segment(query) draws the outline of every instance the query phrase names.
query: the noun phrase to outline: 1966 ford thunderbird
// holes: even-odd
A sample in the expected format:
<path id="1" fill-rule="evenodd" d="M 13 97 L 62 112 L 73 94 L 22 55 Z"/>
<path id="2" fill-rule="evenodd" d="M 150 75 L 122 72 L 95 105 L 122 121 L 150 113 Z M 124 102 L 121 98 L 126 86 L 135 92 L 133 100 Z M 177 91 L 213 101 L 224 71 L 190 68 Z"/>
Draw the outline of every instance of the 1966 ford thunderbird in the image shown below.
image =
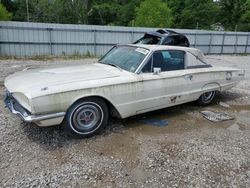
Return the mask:
<path id="1" fill-rule="evenodd" d="M 244 78 L 244 70 L 222 67 L 215 67 L 207 64 L 204 56 L 200 50 L 191 48 L 171 46 L 143 45 L 118 45 L 113 48 L 96 63 L 68 67 L 46 68 L 21 71 L 7 77 L 5 81 L 6 93 L 5 103 L 12 113 L 17 114 L 26 122 L 33 122 L 40 126 L 49 126 L 63 123 L 62 124 L 67 132 L 83 137 L 87 137 L 95 134 L 101 131 L 106 125 L 110 115 L 116 116 L 124 118 L 138 114 L 197 100 L 200 105 L 205 105 L 210 103 L 214 98 L 217 91 L 221 91 L 229 89 L 236 85 L 240 80 Z"/>

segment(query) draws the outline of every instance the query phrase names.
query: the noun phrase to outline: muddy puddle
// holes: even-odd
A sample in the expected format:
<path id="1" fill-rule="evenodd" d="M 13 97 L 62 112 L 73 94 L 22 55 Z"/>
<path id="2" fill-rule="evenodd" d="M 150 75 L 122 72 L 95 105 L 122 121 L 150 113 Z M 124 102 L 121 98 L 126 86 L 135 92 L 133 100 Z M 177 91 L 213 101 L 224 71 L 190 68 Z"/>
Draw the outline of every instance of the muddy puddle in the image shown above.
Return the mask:
<path id="1" fill-rule="evenodd" d="M 181 105 L 176 107 L 172 107 L 154 112 L 149 113 L 132 118 L 125 121 L 123 123 L 126 129 L 128 129 L 136 134 L 152 136 L 155 136 L 163 134 L 180 133 L 195 130 L 193 129 L 212 128 L 227 128 L 233 124 L 238 123 L 245 127 L 250 126 L 250 105 L 228 105 L 228 107 L 225 107 L 218 104 L 210 105 L 206 107 L 202 107 L 196 106 L 192 103 L 190 104 Z M 226 113 L 234 118 L 233 120 L 229 120 L 215 123 L 208 120 L 204 118 L 200 112 L 202 110 L 210 110 L 215 112 L 219 112 Z M 150 125 L 150 123 L 144 123 L 140 120 L 148 118 L 161 121 L 164 120 L 167 122 L 167 125 L 163 126 Z"/>
<path id="2" fill-rule="evenodd" d="M 140 148 L 144 140 L 156 139 L 161 136 L 171 136 L 171 134 L 181 134 L 190 131 L 200 131 L 203 129 L 225 129 L 225 131 L 242 131 L 250 128 L 250 105 L 232 105 L 226 108 L 218 104 L 211 105 L 206 107 L 200 107 L 192 104 L 187 104 L 169 108 L 141 115 L 121 121 L 118 120 L 118 126 L 123 127 L 116 131 L 107 135 L 97 136 L 93 142 L 89 141 L 92 145 L 87 146 L 90 152 L 97 154 L 100 158 L 105 157 L 110 157 L 121 160 L 129 165 L 134 165 L 140 156 Z M 202 110 L 210 110 L 218 112 L 224 112 L 234 117 L 234 120 L 230 120 L 216 123 L 210 121 L 204 118 L 200 112 Z M 167 121 L 167 125 L 161 126 L 151 125 L 147 123 L 142 123 L 141 119 L 149 118 Z M 77 150 L 83 150 L 86 144 L 81 142 L 77 145 Z"/>

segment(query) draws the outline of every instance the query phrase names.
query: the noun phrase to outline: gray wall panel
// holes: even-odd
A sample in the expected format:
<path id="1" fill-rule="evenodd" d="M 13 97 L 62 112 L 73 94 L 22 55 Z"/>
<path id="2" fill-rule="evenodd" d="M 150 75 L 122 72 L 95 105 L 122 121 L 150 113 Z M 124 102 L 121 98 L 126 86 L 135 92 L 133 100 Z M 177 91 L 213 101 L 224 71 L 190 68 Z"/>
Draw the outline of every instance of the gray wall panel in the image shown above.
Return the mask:
<path id="1" fill-rule="evenodd" d="M 211 44 L 216 45 L 221 45 L 223 41 L 223 35 L 213 34 L 212 33 L 212 37 Z"/>
<path id="2" fill-rule="evenodd" d="M 211 54 L 217 54 L 219 52 L 220 54 L 221 50 L 221 46 L 211 46 L 210 51 Z"/>
<path id="3" fill-rule="evenodd" d="M 247 35 L 243 35 L 245 36 L 238 36 L 237 43 L 237 44 L 242 45 L 246 45 L 247 39 Z"/>
<path id="4" fill-rule="evenodd" d="M 156 30 L 156 28 L 145 28 L 110 26 L 81 25 L 63 24 L 32 23 L 22 22 L 10 22 L 0 21 L 0 55 L 21 56 L 46 55 L 59 55 L 86 54 L 88 53 L 99 56 L 104 54 L 111 48 L 113 44 L 122 44 L 134 42 L 143 36 L 145 32 Z M 249 33 L 239 32 L 222 32 L 198 30 L 172 29 L 178 32 L 186 34 L 190 41 L 191 46 L 197 47 L 205 53 L 217 54 L 224 53 L 250 53 L 250 38 Z"/>
<path id="5" fill-rule="evenodd" d="M 245 47 L 243 46 L 244 47 L 238 46 L 236 48 L 236 53 L 245 53 Z"/>
<path id="6" fill-rule="evenodd" d="M 210 35 L 197 35 L 196 38 L 196 43 L 197 45 L 201 44 L 205 44 L 205 45 L 209 44 L 210 40 Z"/>
<path id="7" fill-rule="evenodd" d="M 235 45 L 236 41 L 236 36 L 230 35 L 226 35 L 224 40 L 224 44 L 229 45 Z"/>
<path id="8" fill-rule="evenodd" d="M 223 53 L 229 54 L 233 54 L 234 52 L 234 46 L 224 46 L 223 51 Z"/>

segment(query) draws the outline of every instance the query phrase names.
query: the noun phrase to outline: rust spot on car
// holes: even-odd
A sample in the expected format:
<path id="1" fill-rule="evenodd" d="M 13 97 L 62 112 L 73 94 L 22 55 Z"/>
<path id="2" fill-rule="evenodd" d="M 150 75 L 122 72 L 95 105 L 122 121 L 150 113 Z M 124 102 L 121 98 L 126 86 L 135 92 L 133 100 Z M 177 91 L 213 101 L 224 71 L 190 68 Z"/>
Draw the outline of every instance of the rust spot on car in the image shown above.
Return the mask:
<path id="1" fill-rule="evenodd" d="M 180 100 L 181 96 L 173 96 L 171 97 L 170 98 L 171 102 L 173 103 L 177 102 L 176 101 L 178 97 Z"/>
<path id="2" fill-rule="evenodd" d="M 170 97 L 171 102 L 174 103 L 176 102 L 177 96 L 174 96 Z"/>
<path id="3" fill-rule="evenodd" d="M 45 91 L 48 90 L 48 87 L 45 87 L 41 88 L 41 91 Z"/>

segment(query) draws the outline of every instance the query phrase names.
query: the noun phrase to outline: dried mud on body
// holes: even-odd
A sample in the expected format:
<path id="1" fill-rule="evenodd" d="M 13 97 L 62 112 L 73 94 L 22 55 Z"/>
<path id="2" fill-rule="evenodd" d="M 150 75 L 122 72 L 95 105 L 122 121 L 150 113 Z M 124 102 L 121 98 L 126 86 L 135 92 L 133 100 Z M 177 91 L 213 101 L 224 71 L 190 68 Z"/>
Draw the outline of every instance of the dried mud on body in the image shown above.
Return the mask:
<path id="1" fill-rule="evenodd" d="M 87 139 L 73 139 L 66 136 L 60 126 L 41 128 L 33 124 L 25 124 L 17 117 L 9 113 L 3 104 L 4 86 L 0 85 L 0 187 L 28 187 L 32 186 L 49 187 L 250 187 L 250 63 L 250 56 L 208 56 L 209 60 L 213 65 L 232 66 L 246 69 L 246 80 L 242 81 L 236 88 L 219 94 L 214 104 L 204 107 L 199 107 L 194 103 L 190 103 L 145 114 L 123 120 L 111 119 L 109 125 L 103 134 Z M 1 60 L 0 84 L 4 81 L 4 77 L 16 71 L 29 67 L 58 66 L 80 64 L 97 61 L 95 59 L 81 60 L 53 60 L 47 61 Z M 219 112 L 224 112 L 235 118 L 231 120 L 217 123 L 213 123 L 203 118 L 199 111 L 208 110 Z M 145 118 L 165 120 L 169 123 L 165 126 L 154 126 L 141 122 Z"/>

